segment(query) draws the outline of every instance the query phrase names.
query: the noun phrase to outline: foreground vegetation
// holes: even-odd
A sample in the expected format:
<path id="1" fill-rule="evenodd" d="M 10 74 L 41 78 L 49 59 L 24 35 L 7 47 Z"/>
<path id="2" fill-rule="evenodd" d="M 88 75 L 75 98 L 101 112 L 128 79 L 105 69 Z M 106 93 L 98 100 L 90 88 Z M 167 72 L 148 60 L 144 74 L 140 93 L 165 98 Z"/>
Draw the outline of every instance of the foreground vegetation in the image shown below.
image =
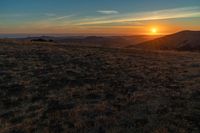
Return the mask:
<path id="1" fill-rule="evenodd" d="M 146 51 L 131 49 L 117 49 L 97 47 L 78 46 L 48 43 L 11 43 L 5 42 L 0 44 L 0 132 L 3 133 L 32 133 L 54 133 L 67 132 L 72 133 L 76 132 L 95 133 L 129 133 L 138 132 L 168 133 L 166 132 L 186 133 L 190 132 L 197 133 L 200 131 L 200 94 L 199 90 L 200 82 L 200 54 L 196 53 L 182 52 L 160 52 Z"/>

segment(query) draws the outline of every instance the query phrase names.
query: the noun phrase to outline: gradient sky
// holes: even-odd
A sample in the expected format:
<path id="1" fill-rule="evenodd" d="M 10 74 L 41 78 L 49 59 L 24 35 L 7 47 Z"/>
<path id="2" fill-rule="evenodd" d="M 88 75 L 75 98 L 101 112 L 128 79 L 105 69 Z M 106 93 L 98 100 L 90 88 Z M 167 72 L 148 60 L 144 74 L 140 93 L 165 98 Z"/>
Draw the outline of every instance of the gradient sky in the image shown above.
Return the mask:
<path id="1" fill-rule="evenodd" d="M 58 34 L 56 33 L 81 34 L 149 34 L 152 27 L 156 27 L 159 33 L 163 34 L 167 34 L 175 32 L 182 30 L 200 30 L 200 0 L 0 0 L 0 33 L 27 33 L 32 34 L 49 33 Z"/>

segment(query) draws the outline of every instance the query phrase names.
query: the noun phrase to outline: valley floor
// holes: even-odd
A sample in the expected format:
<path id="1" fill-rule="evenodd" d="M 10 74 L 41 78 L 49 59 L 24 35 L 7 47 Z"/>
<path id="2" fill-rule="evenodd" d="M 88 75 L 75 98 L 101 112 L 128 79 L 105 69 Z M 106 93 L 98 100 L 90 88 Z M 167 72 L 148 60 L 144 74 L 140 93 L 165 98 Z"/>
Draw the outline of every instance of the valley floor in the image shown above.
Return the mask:
<path id="1" fill-rule="evenodd" d="M 46 133 L 50 132 L 55 133 L 66 132 L 73 133 L 77 132 L 94 133 L 126 133 L 141 132 L 165 133 L 169 132 L 180 133 L 186 133 L 191 132 L 196 133 L 200 132 L 200 54 L 187 52 L 158 52 L 137 50 L 90 47 L 85 47 L 69 45 L 49 44 L 28 44 L 0 43 L 0 133 L 24 133 L 28 132 L 37 133 Z"/>

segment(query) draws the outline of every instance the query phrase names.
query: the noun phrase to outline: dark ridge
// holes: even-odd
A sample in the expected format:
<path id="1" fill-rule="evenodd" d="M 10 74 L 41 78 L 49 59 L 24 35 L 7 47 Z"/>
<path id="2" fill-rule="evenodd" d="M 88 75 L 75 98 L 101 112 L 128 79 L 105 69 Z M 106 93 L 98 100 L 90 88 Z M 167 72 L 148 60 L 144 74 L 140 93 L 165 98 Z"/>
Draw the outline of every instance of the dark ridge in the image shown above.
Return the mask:
<path id="1" fill-rule="evenodd" d="M 190 51 L 199 51 L 200 49 L 200 31 L 194 31 L 184 30 L 186 31 L 181 31 L 170 35 L 166 35 L 166 36 L 155 39 L 150 41 L 145 41 L 147 42 L 140 43 L 134 46 L 130 46 L 127 48 L 138 48 L 154 50 L 173 50 Z"/>

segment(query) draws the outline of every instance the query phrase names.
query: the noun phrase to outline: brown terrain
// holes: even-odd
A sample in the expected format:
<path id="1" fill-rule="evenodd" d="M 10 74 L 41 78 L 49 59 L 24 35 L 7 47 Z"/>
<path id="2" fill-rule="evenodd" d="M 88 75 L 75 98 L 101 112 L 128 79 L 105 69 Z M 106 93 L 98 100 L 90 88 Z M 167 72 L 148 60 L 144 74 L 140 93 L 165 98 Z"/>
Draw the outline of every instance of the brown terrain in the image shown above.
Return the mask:
<path id="1" fill-rule="evenodd" d="M 0 43 L 0 133 L 74 133 L 78 132 L 89 133 L 185 133 L 200 133 L 200 54 L 195 52 L 155 51 L 134 49 L 111 48 L 82 45 L 74 45 L 67 43 L 37 42 L 1 40 Z"/>
<path id="2" fill-rule="evenodd" d="M 200 31 L 189 31 L 185 30 L 187 31 L 183 31 L 173 34 L 162 37 L 148 41 L 143 42 L 136 45 L 130 45 L 129 48 L 134 47 L 145 49 L 162 50 L 168 50 L 185 51 L 200 51 Z"/>

